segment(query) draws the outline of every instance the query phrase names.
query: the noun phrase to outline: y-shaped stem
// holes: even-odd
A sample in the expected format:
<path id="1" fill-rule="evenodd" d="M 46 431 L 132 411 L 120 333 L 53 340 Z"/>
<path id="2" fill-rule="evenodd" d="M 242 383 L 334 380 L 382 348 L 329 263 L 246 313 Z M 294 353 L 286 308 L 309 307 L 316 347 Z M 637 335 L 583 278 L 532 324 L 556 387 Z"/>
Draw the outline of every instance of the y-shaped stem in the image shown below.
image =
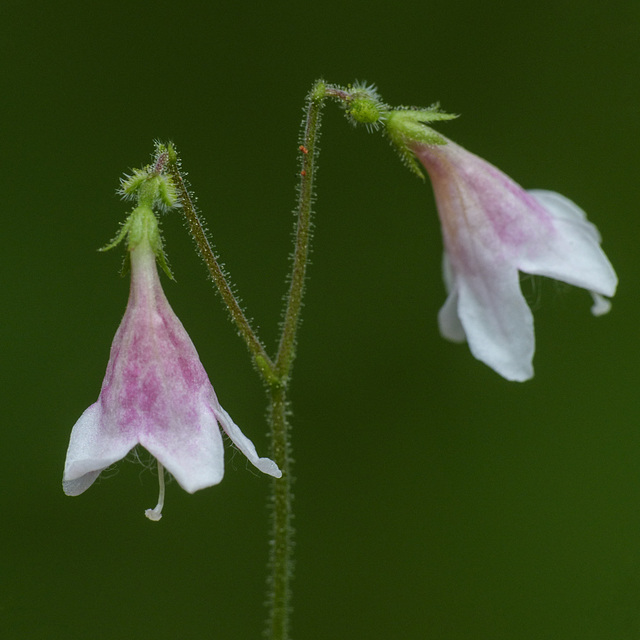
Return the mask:
<path id="1" fill-rule="evenodd" d="M 278 350 L 275 359 L 270 359 L 263 345 L 250 325 L 233 292 L 209 242 L 190 195 L 184 183 L 174 148 L 169 144 L 166 169 L 173 177 L 179 200 L 197 246 L 241 336 L 247 344 L 267 388 L 269 403 L 269 421 L 271 432 L 273 458 L 283 473 L 282 478 L 273 481 L 271 501 L 272 517 L 272 541 L 270 550 L 267 606 L 269 611 L 266 636 L 270 640 L 290 640 L 291 581 L 293 573 L 293 551 L 291 449 L 288 419 L 288 386 L 295 357 L 296 343 L 310 247 L 313 191 L 321 114 L 326 97 L 330 97 L 348 106 L 355 96 L 347 90 L 317 81 L 308 96 L 304 123 L 299 145 L 301 163 L 294 252 Z"/>
<path id="2" fill-rule="evenodd" d="M 313 188 L 321 112 L 326 94 L 326 85 L 320 81 L 314 85 L 307 102 L 306 113 L 299 149 L 302 155 L 294 252 L 290 284 L 273 378 L 269 385 L 269 418 L 274 459 L 283 473 L 282 477 L 272 483 L 271 507 L 272 511 L 272 543 L 270 549 L 267 608 L 270 613 L 267 622 L 266 637 L 270 640 L 286 640 L 290 639 L 291 583 L 293 572 L 293 549 L 291 447 L 287 416 L 288 410 L 287 390 L 295 355 L 295 350 L 310 244 Z"/>

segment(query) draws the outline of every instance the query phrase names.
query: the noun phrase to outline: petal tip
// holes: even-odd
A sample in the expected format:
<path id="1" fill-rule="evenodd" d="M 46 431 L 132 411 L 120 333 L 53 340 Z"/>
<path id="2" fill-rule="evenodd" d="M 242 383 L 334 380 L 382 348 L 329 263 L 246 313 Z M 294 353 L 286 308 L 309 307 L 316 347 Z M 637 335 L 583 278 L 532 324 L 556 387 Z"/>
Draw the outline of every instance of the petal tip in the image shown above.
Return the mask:
<path id="1" fill-rule="evenodd" d="M 275 478 L 281 478 L 283 474 L 275 462 L 268 458 L 260 458 L 254 463 L 257 468 L 264 473 L 271 476 Z"/>
<path id="2" fill-rule="evenodd" d="M 100 469 L 96 471 L 91 471 L 80 476 L 69 480 L 65 479 L 67 474 L 65 472 L 65 477 L 63 478 L 62 485 L 64 493 L 68 496 L 78 496 L 88 489 L 94 482 L 100 474 L 103 469 Z"/>
<path id="3" fill-rule="evenodd" d="M 593 304 L 591 308 L 591 313 L 595 316 L 599 316 L 607 314 L 610 310 L 612 305 L 610 300 L 601 295 L 591 291 L 591 295 L 593 299 Z"/>

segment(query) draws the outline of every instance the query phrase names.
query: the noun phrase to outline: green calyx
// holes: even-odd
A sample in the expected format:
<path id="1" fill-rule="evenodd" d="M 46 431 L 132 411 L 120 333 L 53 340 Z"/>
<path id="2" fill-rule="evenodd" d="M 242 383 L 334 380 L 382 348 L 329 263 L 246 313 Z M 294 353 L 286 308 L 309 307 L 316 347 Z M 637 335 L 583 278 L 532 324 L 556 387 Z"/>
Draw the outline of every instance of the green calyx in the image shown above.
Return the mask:
<path id="1" fill-rule="evenodd" d="M 326 85 L 320 81 L 315 86 L 316 91 L 324 91 L 326 96 L 330 97 L 341 103 L 349 120 L 355 125 L 363 123 L 369 131 L 378 130 L 381 126 L 403 161 L 412 172 L 424 179 L 424 174 L 414 155 L 415 146 L 426 145 L 440 145 L 447 144 L 447 140 L 428 125 L 433 122 L 449 120 L 458 116 L 442 112 L 437 104 L 425 109 L 404 106 L 393 108 L 383 102 L 375 86 L 359 82 L 343 87 L 336 85 Z"/>
<path id="2" fill-rule="evenodd" d="M 142 169 L 135 169 L 131 175 L 125 175 L 118 191 L 124 199 L 135 199 L 137 204 L 124 223 L 115 238 L 99 251 L 106 251 L 115 247 L 127 237 L 127 247 L 130 252 L 142 244 L 147 244 L 153 251 L 161 267 L 170 278 L 174 279 L 168 265 L 164 249 L 157 216 L 154 210 L 168 210 L 177 204 L 177 193 L 171 176 L 163 173 L 165 165 L 171 157 L 172 146 L 156 145 L 155 163 Z"/>
<path id="3" fill-rule="evenodd" d="M 368 131 L 379 129 L 380 125 L 383 124 L 389 111 L 389 107 L 381 99 L 374 85 L 367 85 L 363 83 L 356 83 L 347 87 L 343 100 L 346 114 L 349 120 L 355 125 L 360 124 L 364 124 Z"/>
<path id="4" fill-rule="evenodd" d="M 388 113 L 385 120 L 385 132 L 407 167 L 420 177 L 425 178 L 421 168 L 414 155 L 413 148 L 417 145 L 440 145 L 448 143 L 446 139 L 431 128 L 428 124 L 437 121 L 451 120 L 459 116 L 440 111 L 437 104 L 427 109 L 420 109 L 409 107 L 401 107 L 393 110 Z"/>
<path id="5" fill-rule="evenodd" d="M 135 169 L 132 175 L 126 175 L 121 181 L 121 185 L 118 191 L 124 199 L 135 199 L 140 205 L 144 204 L 153 209 L 162 209 L 167 210 L 175 206 L 177 201 L 177 193 L 172 178 L 168 175 L 158 172 L 155 165 L 150 165 L 142 169 Z M 165 164 L 169 157 L 169 152 L 161 154 L 165 157 L 161 159 Z"/>
<path id="6" fill-rule="evenodd" d="M 367 97 L 353 99 L 349 104 L 346 111 L 350 118 L 357 123 L 363 124 L 366 126 L 376 125 L 381 119 L 385 112 L 379 103 Z"/>

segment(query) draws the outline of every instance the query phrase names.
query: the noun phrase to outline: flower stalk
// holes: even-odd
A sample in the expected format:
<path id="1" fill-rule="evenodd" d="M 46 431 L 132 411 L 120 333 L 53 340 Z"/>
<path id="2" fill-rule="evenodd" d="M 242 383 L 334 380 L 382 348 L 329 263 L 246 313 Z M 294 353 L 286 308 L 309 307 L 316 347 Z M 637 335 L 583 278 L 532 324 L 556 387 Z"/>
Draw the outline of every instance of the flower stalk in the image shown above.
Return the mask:
<path id="1" fill-rule="evenodd" d="M 295 347 L 304 290 L 305 278 L 310 246 L 313 187 L 315 175 L 315 159 L 318 151 L 317 147 L 321 114 L 326 89 L 324 83 L 318 82 L 308 97 L 305 120 L 299 148 L 302 158 L 300 176 L 295 244 L 289 292 L 287 297 L 281 336 L 275 364 L 278 378 L 283 382 L 287 382 L 295 357 Z"/>
<path id="2" fill-rule="evenodd" d="M 272 445 L 272 456 L 279 461 L 283 476 L 278 482 L 272 482 L 272 493 L 270 500 L 272 530 L 267 585 L 268 590 L 267 597 L 268 618 L 265 634 L 269 640 L 286 640 L 290 639 L 291 583 L 293 576 L 293 544 L 294 536 L 292 503 L 293 499 L 292 488 L 290 426 L 287 418 L 288 406 L 286 386 L 273 385 L 269 392 L 269 411 L 268 416 L 271 429 Z"/>
<path id="3" fill-rule="evenodd" d="M 269 562 L 267 637 L 271 640 L 287 640 L 289 636 L 291 581 L 293 573 L 293 543 L 291 473 L 291 447 L 288 419 L 288 384 L 293 366 L 311 239 L 313 190 L 322 106 L 328 94 L 325 82 L 317 81 L 307 99 L 306 113 L 299 145 L 301 164 L 296 217 L 295 245 L 278 349 L 274 360 L 269 356 L 262 342 L 249 323 L 213 250 L 180 171 L 180 165 L 174 146 L 166 147 L 168 154 L 167 171 L 172 177 L 180 205 L 187 221 L 190 233 L 230 314 L 231 318 L 252 355 L 258 371 L 266 387 L 269 405 L 268 412 L 271 438 L 272 454 L 283 476 L 272 484 L 271 506 L 272 538 Z M 158 153 L 164 153 L 166 148 L 159 144 Z"/>
<path id="4" fill-rule="evenodd" d="M 328 97 L 343 105 L 347 118 L 354 124 L 364 124 L 369 130 L 376 129 L 385 119 L 389 109 L 379 98 L 374 87 L 358 83 L 345 87 L 330 85 L 319 79 L 313 86 L 308 96 L 298 150 L 301 155 L 296 216 L 295 243 L 277 353 L 272 360 L 246 317 L 212 248 L 180 170 L 180 163 L 173 145 L 158 146 L 158 153 L 167 153 L 167 171 L 172 176 L 178 199 L 188 224 L 189 230 L 239 333 L 253 356 L 254 363 L 265 385 L 268 398 L 268 414 L 273 459 L 284 475 L 272 483 L 272 494 L 270 499 L 272 522 L 272 539 L 270 549 L 268 587 L 268 615 L 266 637 L 270 640 L 288 640 L 290 636 L 291 584 L 293 573 L 293 532 L 291 453 L 288 390 L 294 359 L 311 242 L 313 193 L 322 109 Z"/>
<path id="5" fill-rule="evenodd" d="M 266 365 L 267 370 L 273 369 L 273 365 L 262 343 L 253 329 L 232 289 L 227 277 L 210 243 L 206 232 L 180 170 L 180 163 L 173 145 L 169 144 L 166 148 L 168 156 L 167 171 L 171 175 L 182 210 L 189 227 L 189 231 L 216 287 L 222 298 L 240 335 L 246 344 L 261 371 Z M 158 145 L 157 150 L 159 155 L 165 152 L 165 145 Z"/>

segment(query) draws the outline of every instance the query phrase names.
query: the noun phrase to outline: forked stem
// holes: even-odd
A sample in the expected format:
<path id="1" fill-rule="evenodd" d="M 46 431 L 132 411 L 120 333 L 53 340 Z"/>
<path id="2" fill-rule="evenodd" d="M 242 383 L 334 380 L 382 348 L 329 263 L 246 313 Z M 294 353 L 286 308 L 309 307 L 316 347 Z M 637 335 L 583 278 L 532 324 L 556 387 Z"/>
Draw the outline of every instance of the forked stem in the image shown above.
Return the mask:
<path id="1" fill-rule="evenodd" d="M 271 497 L 272 541 L 270 549 L 267 608 L 269 612 L 265 636 L 270 640 L 290 640 L 291 584 L 293 573 L 293 550 L 291 450 L 287 393 L 296 350 L 296 345 L 311 239 L 313 191 L 322 107 L 328 96 L 345 105 L 353 104 L 354 94 L 348 90 L 317 81 L 308 95 L 302 133 L 299 141 L 300 165 L 294 251 L 277 355 L 272 361 L 247 319 L 210 244 L 191 197 L 182 177 L 176 152 L 172 145 L 158 147 L 158 153 L 167 151 L 166 169 L 172 176 L 190 232 L 215 284 L 231 314 L 232 319 L 250 351 L 267 389 L 269 404 L 269 418 L 273 458 L 283 474 L 281 478 L 273 480 Z M 157 509 L 146 512 L 155 513 Z"/>

